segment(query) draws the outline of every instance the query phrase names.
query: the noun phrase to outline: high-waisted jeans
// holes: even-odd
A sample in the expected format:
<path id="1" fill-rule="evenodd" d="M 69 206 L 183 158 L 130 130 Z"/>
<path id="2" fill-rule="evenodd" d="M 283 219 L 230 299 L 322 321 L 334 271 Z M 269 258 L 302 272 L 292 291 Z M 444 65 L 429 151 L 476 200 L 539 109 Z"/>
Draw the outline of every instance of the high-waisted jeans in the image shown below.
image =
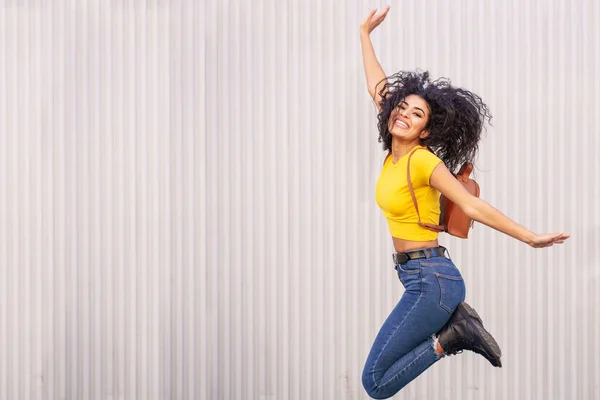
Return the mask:
<path id="1" fill-rule="evenodd" d="M 406 290 L 378 333 L 365 364 L 362 377 L 363 387 L 372 398 L 383 399 L 391 397 L 428 368 L 440 359 L 435 350 L 433 337 L 446 323 L 458 305 L 464 300 L 466 291 L 462 276 L 451 260 L 442 256 L 407 261 L 408 263 L 395 265 L 399 278 Z"/>

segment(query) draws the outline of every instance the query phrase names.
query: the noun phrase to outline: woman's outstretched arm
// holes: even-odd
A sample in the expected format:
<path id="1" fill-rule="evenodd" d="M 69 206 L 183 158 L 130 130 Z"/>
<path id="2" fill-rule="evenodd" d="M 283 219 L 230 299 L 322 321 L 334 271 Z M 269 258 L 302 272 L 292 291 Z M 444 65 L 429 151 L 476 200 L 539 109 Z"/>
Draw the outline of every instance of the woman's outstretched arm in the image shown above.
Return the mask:
<path id="1" fill-rule="evenodd" d="M 384 20 L 390 7 L 388 6 L 380 13 L 375 15 L 377 9 L 372 10 L 360 26 L 360 35 L 363 60 L 366 77 L 368 92 L 374 100 L 379 111 L 380 107 L 381 97 L 379 93 L 386 81 L 386 76 L 375 54 L 370 37 L 370 33 Z"/>
<path id="2" fill-rule="evenodd" d="M 535 248 L 549 247 L 555 244 L 561 244 L 571 236 L 562 232 L 558 233 L 538 235 L 532 232 L 512 220 L 490 205 L 486 202 L 470 194 L 458 181 L 450 172 L 442 162 L 434 169 L 430 179 L 430 185 L 439 191 L 451 201 L 459 206 L 468 216 L 477 221 L 493 228 L 525 243 Z"/>

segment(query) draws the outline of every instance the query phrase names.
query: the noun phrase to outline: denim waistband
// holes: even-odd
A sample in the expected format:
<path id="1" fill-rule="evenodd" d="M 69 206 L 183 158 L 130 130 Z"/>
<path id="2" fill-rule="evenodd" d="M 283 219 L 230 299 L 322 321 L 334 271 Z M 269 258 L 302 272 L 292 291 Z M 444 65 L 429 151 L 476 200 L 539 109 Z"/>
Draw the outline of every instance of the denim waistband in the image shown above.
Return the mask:
<path id="1" fill-rule="evenodd" d="M 443 246 L 437 246 L 435 247 L 430 247 L 414 249 L 409 250 L 405 252 L 396 252 L 392 254 L 392 256 L 395 265 L 400 264 L 405 264 L 409 262 L 414 261 L 436 258 L 450 259 L 448 250 Z M 446 253 L 448 255 L 446 258 Z M 415 257 L 417 258 L 410 258 Z"/>

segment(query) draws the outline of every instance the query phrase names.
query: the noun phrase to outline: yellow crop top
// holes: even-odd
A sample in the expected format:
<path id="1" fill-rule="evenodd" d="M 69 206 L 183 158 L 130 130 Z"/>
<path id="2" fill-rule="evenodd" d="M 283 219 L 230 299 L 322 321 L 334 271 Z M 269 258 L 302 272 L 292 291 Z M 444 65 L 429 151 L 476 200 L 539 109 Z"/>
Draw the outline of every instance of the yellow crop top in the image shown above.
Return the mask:
<path id="1" fill-rule="evenodd" d="M 440 192 L 429 185 L 429 180 L 434 169 L 442 161 L 424 146 L 416 146 L 426 150 L 418 150 L 414 148 L 394 164 L 392 160 L 392 156 L 388 157 L 384 164 L 376 185 L 376 200 L 388 222 L 390 232 L 393 237 L 415 241 L 425 241 L 436 240 L 438 236 L 437 232 L 429 230 L 418 225 L 418 218 L 407 183 L 407 163 L 410 153 L 415 152 L 410 161 L 411 171 L 411 179 L 421 217 L 421 221 L 425 223 L 438 224 L 440 215 Z"/>

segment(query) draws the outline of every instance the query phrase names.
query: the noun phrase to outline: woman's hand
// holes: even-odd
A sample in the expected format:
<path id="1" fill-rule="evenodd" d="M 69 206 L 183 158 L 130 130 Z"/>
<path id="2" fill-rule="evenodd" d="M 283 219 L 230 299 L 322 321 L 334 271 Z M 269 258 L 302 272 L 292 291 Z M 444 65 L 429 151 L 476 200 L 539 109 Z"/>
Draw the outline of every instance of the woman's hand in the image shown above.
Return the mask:
<path id="1" fill-rule="evenodd" d="M 528 243 L 531 247 L 537 248 L 541 248 L 553 246 L 555 244 L 561 244 L 570 237 L 570 235 L 562 233 L 557 233 L 541 235 L 536 234 Z"/>
<path id="2" fill-rule="evenodd" d="M 360 26 L 361 33 L 369 34 L 384 20 L 391 6 L 386 6 L 381 13 L 375 15 L 377 9 L 373 9 L 366 18 Z"/>

